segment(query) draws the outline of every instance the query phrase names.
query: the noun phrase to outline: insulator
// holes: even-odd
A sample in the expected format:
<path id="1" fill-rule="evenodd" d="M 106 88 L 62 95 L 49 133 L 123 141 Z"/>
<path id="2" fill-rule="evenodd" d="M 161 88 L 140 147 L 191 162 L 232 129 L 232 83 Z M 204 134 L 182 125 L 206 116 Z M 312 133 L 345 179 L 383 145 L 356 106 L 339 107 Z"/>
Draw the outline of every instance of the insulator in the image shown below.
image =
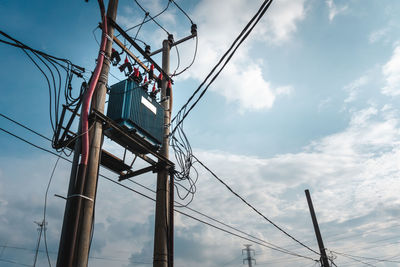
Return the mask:
<path id="1" fill-rule="evenodd" d="M 113 48 L 112 47 L 111 60 L 113 66 L 117 66 L 118 64 L 121 60 L 121 59 L 118 52 Z"/>
<path id="2" fill-rule="evenodd" d="M 192 24 L 191 27 L 191 33 L 192 35 L 196 35 L 197 33 L 197 25 L 196 24 Z"/>
<path id="3" fill-rule="evenodd" d="M 157 87 L 160 88 L 162 87 L 162 81 L 163 77 L 162 73 L 160 73 L 157 80 Z"/>
<path id="4" fill-rule="evenodd" d="M 166 91 L 166 95 L 167 97 L 171 96 L 172 87 L 172 83 L 170 79 L 169 78 L 167 87 Z"/>
<path id="5" fill-rule="evenodd" d="M 151 92 L 150 95 L 152 98 L 156 98 L 157 92 L 155 84 L 154 84 Z"/>
<path id="6" fill-rule="evenodd" d="M 124 72 L 125 76 L 129 76 L 132 72 L 132 66 L 127 57 L 126 56 L 124 63 L 125 64 L 122 64 L 119 68 L 120 71 L 123 72 Z"/>
<path id="7" fill-rule="evenodd" d="M 146 45 L 145 48 L 145 53 L 148 55 L 150 55 L 151 51 L 151 49 L 150 45 Z"/>
<path id="8" fill-rule="evenodd" d="M 154 64 L 151 64 L 149 72 L 149 78 L 151 81 L 154 77 Z"/>
<path id="9" fill-rule="evenodd" d="M 148 87 L 148 81 L 147 76 L 145 76 L 142 87 L 144 89 L 147 91 Z"/>

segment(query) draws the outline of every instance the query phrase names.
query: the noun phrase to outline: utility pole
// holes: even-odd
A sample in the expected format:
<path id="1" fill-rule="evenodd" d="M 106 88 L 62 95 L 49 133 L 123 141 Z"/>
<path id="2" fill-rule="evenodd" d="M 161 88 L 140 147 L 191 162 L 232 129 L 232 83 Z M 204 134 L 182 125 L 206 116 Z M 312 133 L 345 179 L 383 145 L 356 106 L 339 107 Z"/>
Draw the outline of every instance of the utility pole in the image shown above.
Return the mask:
<path id="1" fill-rule="evenodd" d="M 169 242 L 173 237 L 171 229 L 172 225 L 170 225 L 170 210 L 174 207 L 170 205 L 169 196 L 169 187 L 168 189 L 169 174 L 165 166 L 161 166 L 157 175 L 157 190 L 156 197 L 155 220 L 154 254 L 153 261 L 153 267 L 166 267 L 171 264 L 171 259 L 172 257 L 171 252 L 172 248 L 168 245 L 173 242 Z M 171 95 L 167 96 L 168 77 L 163 77 L 161 92 L 161 99 L 164 110 L 164 134 L 163 143 L 160 152 L 161 155 L 169 159 L 170 108 L 172 108 L 170 105 Z M 172 36 L 169 36 L 168 40 L 163 40 L 162 59 L 162 69 L 169 77 L 169 71 L 170 51 L 172 40 Z"/>
<path id="2" fill-rule="evenodd" d="M 305 192 L 312 220 L 318 244 L 321 256 L 320 260 L 321 262 L 321 266 L 324 267 L 329 267 L 328 257 L 327 257 L 325 249 L 322 238 L 317 220 L 314 209 L 309 190 L 307 189 L 306 188 Z"/>
<path id="3" fill-rule="evenodd" d="M 78 138 L 75 147 L 75 151 L 68 192 L 65 210 L 57 262 L 58 267 L 70 266 L 87 267 L 90 246 L 94 209 L 94 203 L 96 195 L 98 176 L 99 162 L 103 137 L 102 126 L 100 122 L 93 122 L 94 124 L 89 132 L 89 157 L 86 176 L 83 176 L 78 167 L 79 156 L 81 152 L 80 145 L 80 138 Z M 105 59 L 103 64 L 98 82 L 92 99 L 91 108 L 104 113 L 104 109 L 106 93 L 106 87 L 110 65 L 109 61 Z M 115 21 L 117 12 L 118 0 L 110 0 L 108 4 L 107 16 Z M 108 59 L 111 55 L 112 43 L 112 38 L 106 42 L 105 53 Z M 107 23 L 108 35 L 112 37 L 114 29 L 111 23 Z"/>
<path id="4" fill-rule="evenodd" d="M 255 264 L 256 262 L 256 261 L 251 255 L 251 253 L 252 251 L 254 255 L 254 250 L 252 249 L 250 249 L 251 244 L 247 244 L 243 246 L 247 247 L 246 248 L 242 250 L 242 255 L 245 250 L 246 252 L 246 256 L 247 256 L 244 260 L 243 258 L 243 263 L 244 265 L 246 261 L 248 262 L 248 266 L 251 267 L 253 266 L 252 263 L 253 260 Z"/>

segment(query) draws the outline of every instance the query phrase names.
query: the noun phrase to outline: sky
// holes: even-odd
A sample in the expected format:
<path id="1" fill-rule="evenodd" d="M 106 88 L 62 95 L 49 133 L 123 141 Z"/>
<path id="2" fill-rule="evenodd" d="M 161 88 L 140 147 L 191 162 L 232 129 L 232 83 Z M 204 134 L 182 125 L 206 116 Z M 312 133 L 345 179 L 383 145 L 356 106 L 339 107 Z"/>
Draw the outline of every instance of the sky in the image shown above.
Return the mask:
<path id="1" fill-rule="evenodd" d="M 400 2 L 391 0 L 274 0 L 267 12 L 202 99 L 185 120 L 185 130 L 195 155 L 238 193 L 272 221 L 311 248 L 318 250 L 304 190 L 310 190 L 325 246 L 338 266 L 400 266 L 399 241 L 400 189 L 400 38 Z M 0 266 L 32 266 L 38 237 L 37 222 L 42 221 L 46 188 L 58 157 L 33 147 L 4 132 L 0 132 Z M 94 69 L 99 46 L 100 30 L 96 28 L 101 19 L 97 1 L 6 1 L 0 1 L 0 29 L 31 47 L 59 57 L 66 58 L 90 71 Z M 152 264 L 154 225 L 154 202 L 100 177 L 96 203 L 95 227 L 88 266 L 148 266 Z M 183 105 L 261 5 L 263 1 L 223 0 L 176 1 L 198 26 L 198 47 L 195 62 L 191 68 L 175 78 L 173 114 Z M 49 98 L 45 79 L 21 50 L 0 43 L 0 113 L 12 118 L 51 138 L 52 132 L 49 116 Z M 199 176 L 196 193 L 190 207 L 252 235 L 302 255 L 317 259 L 317 255 L 295 243 L 240 201 L 202 167 L 197 165 Z M 243 266 L 242 248 L 249 242 L 175 213 L 175 266 Z M 53 194 L 67 195 L 70 163 L 61 159 L 56 166 L 48 194 L 46 215 L 47 225 L 46 237 L 51 265 L 56 262 L 65 201 Z M 283 254 L 253 243 L 257 266 L 318 266 L 311 260 Z M 157 19 L 177 40 L 190 34 L 190 21 L 171 3 L 166 12 Z M 126 29 L 141 22 L 145 15 L 134 2 L 121 0 L 117 11 L 117 23 Z M 150 44 L 153 51 L 160 47 L 167 34 L 150 22 L 143 25 L 136 38 Z M 0 117 L 0 127 L 36 144 L 52 150 L 48 141 Z M 178 71 L 191 63 L 195 49 L 195 40 L 190 40 L 177 47 L 180 59 Z M 139 1 L 150 14 L 156 14 L 167 6 L 167 0 Z M 156 177 L 153 173 L 132 179 L 155 190 Z M 122 157 L 123 149 L 107 139 L 103 148 Z M 38 254 L 38 266 L 48 266 L 43 239 Z M 125 77 L 114 67 L 107 83 L 112 85 Z M 152 197 L 154 193 L 126 180 L 123 184 Z M 175 70 L 178 64 L 177 50 L 171 49 L 171 71 Z M 101 167 L 100 173 L 117 182 L 119 176 Z M 184 208 L 179 209 L 205 221 L 210 220 Z M 73 79 L 75 93 L 79 90 L 80 79 Z M 384 261 L 361 258 L 350 258 L 346 255 L 380 259 Z M 161 64 L 160 55 L 153 58 Z M 145 165 L 139 161 L 135 169 Z"/>

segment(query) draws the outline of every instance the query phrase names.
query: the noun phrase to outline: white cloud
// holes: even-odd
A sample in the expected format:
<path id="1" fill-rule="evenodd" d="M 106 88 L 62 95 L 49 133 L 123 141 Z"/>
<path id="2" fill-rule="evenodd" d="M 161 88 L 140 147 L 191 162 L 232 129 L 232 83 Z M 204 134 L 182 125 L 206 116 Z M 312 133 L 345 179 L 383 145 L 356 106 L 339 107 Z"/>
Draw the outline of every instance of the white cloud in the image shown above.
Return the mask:
<path id="1" fill-rule="evenodd" d="M 345 103 L 349 103 L 355 101 L 359 93 L 361 87 L 365 86 L 368 82 L 369 81 L 368 76 L 364 75 L 359 78 L 353 81 L 349 84 L 343 87 L 346 92 L 348 92 L 348 96 L 344 101 Z"/>
<path id="2" fill-rule="evenodd" d="M 216 81 L 209 89 L 221 95 L 229 102 L 237 102 L 240 111 L 268 109 L 272 107 L 278 95 L 290 94 L 293 89 L 291 85 L 284 85 L 278 86 L 267 80 L 263 65 L 263 55 L 256 59 L 252 54 L 251 48 L 255 41 L 267 42 L 269 44 L 279 44 L 290 39 L 291 35 L 296 31 L 296 23 L 304 18 L 304 0 L 298 1 L 280 1 L 273 4 L 248 38 L 238 50 Z M 191 77 L 200 80 L 204 78 L 226 50 L 258 8 L 258 2 L 226 1 L 211 1 L 207 0 L 199 3 L 192 15 L 199 25 L 199 50 L 196 65 L 183 77 L 187 78 Z M 188 55 L 193 51 L 188 50 Z"/>
<path id="3" fill-rule="evenodd" d="M 328 7 L 329 11 L 329 20 L 332 21 L 338 15 L 344 12 L 348 9 L 348 6 L 346 5 L 344 5 L 340 7 L 336 6 L 336 3 L 335 5 L 334 0 L 326 0 L 326 3 Z"/>
<path id="4" fill-rule="evenodd" d="M 336 224 L 351 223 L 353 219 L 365 217 L 365 221 L 360 222 L 354 227 L 360 227 L 366 224 L 377 224 L 382 222 L 371 215 L 379 211 L 386 214 L 382 221 L 389 220 L 395 216 L 393 209 L 400 201 L 396 191 L 400 183 L 400 168 L 397 164 L 400 160 L 400 135 L 398 118 L 386 113 L 393 111 L 388 107 L 379 108 L 369 107 L 353 113 L 347 129 L 315 141 L 298 153 L 283 154 L 270 158 L 262 158 L 228 154 L 220 151 L 197 151 L 196 155 L 201 159 L 207 159 L 206 164 L 212 169 L 236 191 L 274 221 L 285 222 L 285 228 L 298 235 L 310 225 L 303 225 L 299 217 L 293 221 L 293 214 L 308 216 L 303 190 L 307 187 L 311 189 L 315 201 L 318 206 L 318 219 L 325 227 L 334 228 Z M 218 207 L 213 215 L 245 228 L 239 218 L 246 218 L 247 224 L 256 225 L 263 220 L 243 205 L 221 185 L 200 169 L 201 178 L 198 185 L 198 190 L 192 207 L 199 208 L 209 206 Z M 261 227 L 251 227 L 253 233 L 268 237 L 270 241 L 276 239 L 277 244 L 282 244 L 282 238 L 277 234 L 265 229 Z M 231 210 L 237 210 L 234 214 Z"/>
<path id="5" fill-rule="evenodd" d="M 305 0 L 284 0 L 274 2 L 254 30 L 236 53 L 216 81 L 209 89 L 221 95 L 229 102 L 233 102 L 239 105 L 239 111 L 268 109 L 272 107 L 277 96 L 290 94 L 294 89 L 291 85 L 276 85 L 267 79 L 268 75 L 263 65 L 265 57 L 252 49 L 255 42 L 263 42 L 267 45 L 280 45 L 290 39 L 297 29 L 297 23 L 305 18 Z M 257 1 L 219 1 L 203 0 L 198 3 L 189 15 L 198 26 L 199 41 L 196 61 L 193 67 L 176 79 L 184 79 L 193 78 L 199 81 L 203 80 L 257 10 L 261 4 Z M 188 42 L 179 46 L 179 50 L 182 67 L 189 63 L 187 59 L 192 59 L 193 53 L 193 43 Z M 128 27 L 140 23 L 140 19 L 132 19 L 131 11 L 127 9 L 126 14 L 120 14 L 118 18 L 121 25 Z M 142 30 L 141 34 L 145 34 L 153 47 L 159 47 L 158 40 L 163 33 L 158 29 L 151 33 L 147 28 Z M 168 9 L 168 12 L 158 18 L 165 25 L 175 25 L 178 15 Z M 154 13 L 163 8 L 158 0 L 154 0 L 143 7 Z M 172 50 L 171 55 L 171 69 L 175 63 L 175 57 Z"/>
<path id="6" fill-rule="evenodd" d="M 399 95 L 400 93 L 400 46 L 396 46 L 394 50 L 391 58 L 382 68 L 382 72 L 384 76 L 386 83 L 386 84 L 382 89 L 382 93 L 386 95 L 395 96 Z"/>
<path id="7" fill-rule="evenodd" d="M 265 19 L 260 26 L 259 32 L 266 34 L 267 39 L 277 44 L 281 43 L 290 39 L 292 35 L 296 32 L 297 28 L 297 23 L 301 21 L 305 18 L 306 12 L 304 5 L 305 5 L 305 0 L 284 0 L 282 1 L 277 1 L 272 4 L 270 10 L 266 11 L 270 13 L 268 13 Z"/>
<path id="8" fill-rule="evenodd" d="M 387 36 L 389 32 L 389 28 L 387 27 L 388 28 L 383 28 L 375 31 L 370 34 L 369 37 L 369 42 L 371 43 L 375 43 L 383 39 Z"/>

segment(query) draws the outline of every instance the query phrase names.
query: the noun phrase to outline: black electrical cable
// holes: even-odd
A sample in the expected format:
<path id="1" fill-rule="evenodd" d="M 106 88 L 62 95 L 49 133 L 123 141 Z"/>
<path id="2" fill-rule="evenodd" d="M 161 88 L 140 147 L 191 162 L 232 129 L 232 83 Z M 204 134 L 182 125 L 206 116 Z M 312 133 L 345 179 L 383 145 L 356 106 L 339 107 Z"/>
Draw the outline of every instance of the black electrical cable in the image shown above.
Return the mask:
<path id="1" fill-rule="evenodd" d="M 145 13 L 145 14 L 144 18 L 137 31 L 134 38 L 133 37 L 133 41 L 135 41 L 144 23 L 144 22 L 149 14 L 150 13 Z"/>
<path id="2" fill-rule="evenodd" d="M 22 266 L 26 266 L 31 267 L 32 265 L 25 264 L 17 262 L 16 261 L 2 258 L 0 258 L 0 261 L 14 264 Z"/>
<path id="3" fill-rule="evenodd" d="M 224 232 L 235 236 L 248 241 L 252 242 L 261 246 L 269 248 L 273 250 L 278 251 L 282 253 L 304 258 L 314 261 L 316 261 L 310 257 L 301 255 L 296 253 L 288 252 L 286 250 L 282 250 L 275 247 L 269 246 L 260 242 L 251 239 L 244 236 L 239 235 L 227 230 L 209 223 L 178 210 L 174 211 L 183 215 L 198 221 L 202 223 Z M 18 136 L 2 128 L 0 128 L 4 132 L 15 137 L 20 140 L 33 146 L 43 151 L 48 152 L 54 155 L 59 158 L 63 159 L 67 161 L 72 162 L 71 160 L 64 157 L 44 148 L 34 144 L 21 137 Z M 155 201 L 155 199 L 144 194 L 140 192 L 113 180 L 105 175 L 100 174 L 98 175 L 102 177 L 129 190 L 149 199 Z"/>
<path id="4" fill-rule="evenodd" d="M 219 74 L 223 69 L 232 57 L 234 53 L 241 44 L 247 37 L 268 9 L 272 2 L 272 0 L 265 0 L 257 12 L 234 41 L 228 50 L 224 54 L 218 62 L 191 96 L 178 112 L 176 116 L 172 120 L 171 122 L 174 122 L 176 118 L 182 117 L 176 124 L 175 128 L 173 129 L 172 134 L 173 134 L 175 130 L 182 122 L 193 108 L 198 102 L 204 94 L 213 81 L 217 78 Z M 203 85 L 204 85 L 214 72 L 228 55 L 230 52 L 232 54 L 228 58 L 223 66 L 206 87 L 196 101 L 187 112 L 186 109 L 188 105 L 194 97 L 200 90 Z M 182 111 L 185 114 L 181 115 Z M 232 53 L 231 52 L 234 49 Z"/>
<path id="5" fill-rule="evenodd" d="M 150 15 L 148 11 L 145 10 L 140 4 L 137 0 L 134 0 L 136 4 L 141 8 L 144 13 L 149 14 L 149 15 L 148 15 L 153 22 L 158 26 L 168 35 L 170 35 L 170 33 L 161 25 L 155 20 L 155 18 Z"/>
<path id="6" fill-rule="evenodd" d="M 34 64 L 43 75 L 46 81 L 49 93 L 49 114 L 50 122 L 53 132 L 53 139 L 60 123 L 59 120 L 59 114 L 61 103 L 62 90 L 64 90 L 65 105 L 70 108 L 75 106 L 78 102 L 84 92 L 81 89 L 79 96 L 75 97 L 72 94 L 72 88 L 71 83 L 73 74 L 83 79 L 84 79 L 82 74 L 85 72 L 85 69 L 73 64 L 69 60 L 52 56 L 41 51 L 32 48 L 26 45 L 0 30 L 0 35 L 12 41 L 12 42 L 0 39 L 0 42 L 22 49 L 22 50 Z M 63 82 L 63 76 L 60 71 L 62 68 L 65 72 L 65 82 Z"/>
<path id="7" fill-rule="evenodd" d="M 396 263 L 400 263 L 400 261 L 392 260 L 381 259 L 370 257 L 366 257 L 353 255 L 341 252 L 340 252 L 329 250 L 333 253 L 339 255 L 347 256 L 357 258 L 368 260 L 370 260 L 378 262 L 385 262 Z"/>
<path id="8" fill-rule="evenodd" d="M 26 126 L 7 116 L 2 113 L 0 113 L 0 117 L 1 116 L 6 119 L 16 124 L 37 135 L 51 142 L 52 141 L 51 139 L 36 131 Z"/>
<path id="9" fill-rule="evenodd" d="M 261 242 L 267 244 L 283 251 L 285 251 L 291 254 L 298 254 L 296 253 L 279 246 L 273 244 L 269 242 L 247 233 L 235 227 L 229 225 L 223 222 L 203 213 L 184 205 L 183 204 L 176 201 L 174 201 L 175 205 L 173 206 L 180 208 L 185 208 L 200 215 L 231 229 L 248 236 Z M 150 188 L 130 179 L 126 179 L 129 181 L 153 193 L 156 193 L 156 191 Z"/>
<path id="10" fill-rule="evenodd" d="M 143 22 L 127 29 L 127 30 L 124 31 L 127 32 L 138 27 L 140 27 L 144 24 L 152 20 L 151 18 L 150 19 L 146 20 Z M 170 2 L 169 0 L 168 3 L 166 7 L 161 11 L 154 16 L 152 18 L 154 19 L 161 15 L 162 14 L 169 8 Z M 120 36 L 122 34 L 118 34 L 116 37 Z"/>
<path id="11" fill-rule="evenodd" d="M 173 74 L 172 77 L 175 76 L 177 76 L 183 73 L 191 67 L 194 63 L 197 55 L 198 45 L 198 37 L 196 34 L 195 39 L 196 41 L 194 54 L 193 58 L 190 64 L 182 70 L 179 72 Z"/>
<path id="12" fill-rule="evenodd" d="M 236 192 L 221 179 L 210 169 L 195 156 L 193 154 L 193 156 L 201 166 L 202 166 L 215 178 L 221 183 L 233 194 L 249 207 L 277 229 L 296 242 L 307 249 L 317 254 L 317 255 L 321 255 L 320 254 L 294 237 L 284 230 L 279 226 L 271 220 L 264 215 L 257 209 Z"/>
<path id="13" fill-rule="evenodd" d="M 176 73 L 180 66 L 180 56 L 177 45 L 175 45 L 175 48 L 177 56 L 177 65 L 172 75 L 170 76 L 172 77 L 176 76 Z"/>
<path id="14" fill-rule="evenodd" d="M 207 225 L 224 232 L 240 238 L 270 249 L 286 254 L 299 257 L 308 259 L 313 261 L 317 261 L 316 260 L 309 257 L 294 253 L 289 253 L 283 250 L 278 249 L 275 247 L 269 246 L 263 243 L 256 241 L 253 240 L 244 236 L 239 235 L 227 230 L 197 218 L 184 212 L 175 209 L 175 213 L 176 212 L 190 218 L 200 222 Z M 110 178 L 100 174 L 99 176 L 100 176 L 108 180 L 129 190 L 147 198 L 151 200 L 156 201 L 155 199 L 146 195 L 142 193 L 118 182 L 113 180 Z"/>
<path id="15" fill-rule="evenodd" d="M 88 258 L 90 259 L 101 260 L 119 262 L 125 262 L 129 261 L 130 263 L 139 264 L 151 264 L 153 263 L 139 262 L 138 261 L 132 262 L 128 260 L 130 259 L 124 259 L 112 258 L 93 256 L 89 256 Z M 16 246 L 4 245 L 0 245 L 0 247 L 13 249 L 17 250 L 32 251 L 36 251 L 33 249 L 24 247 Z M 48 252 L 52 254 L 57 254 L 57 252 L 51 251 Z M 40 250 L 38 251 L 40 252 L 44 252 L 46 251 Z M 31 266 L 33 265 L 29 265 L 27 266 Z"/>
<path id="16" fill-rule="evenodd" d="M 192 153 L 190 144 L 183 130 L 183 121 L 189 113 L 197 104 L 203 96 L 209 87 L 215 80 L 233 56 L 236 51 L 248 36 L 268 9 L 272 2 L 272 0 L 265 0 L 257 12 L 234 41 L 229 49 L 227 50 L 219 61 L 196 90 L 185 104 L 178 112 L 171 122 L 172 124 L 176 120 L 175 125 L 170 135 L 170 146 L 174 149 L 175 155 L 179 168 L 176 168 L 176 178 L 180 181 L 185 181 L 189 183 L 191 189 L 195 189 L 193 180 L 191 177 L 191 170 L 196 170 L 193 166 Z M 193 104 L 187 109 L 188 105 L 206 82 L 224 61 L 223 65 L 211 79 L 211 80 L 203 90 Z M 192 193 L 192 201 L 194 192 L 189 190 L 185 197 Z M 196 182 L 197 177 L 194 180 Z"/>
<path id="17" fill-rule="evenodd" d="M 74 64 L 72 64 L 72 62 L 66 59 L 53 56 L 41 51 L 34 49 L 11 37 L 11 36 L 0 30 L 0 35 L 2 35 L 11 40 L 17 43 L 18 44 L 16 44 L 2 40 L 0 40 L 0 42 L 1 42 L 17 47 L 27 49 L 31 51 L 39 54 L 45 56 L 49 57 L 52 59 L 65 62 L 66 63 L 70 64 L 75 68 L 79 70 L 79 72 L 85 72 L 85 68 L 79 66 Z"/>
<path id="18" fill-rule="evenodd" d="M 340 253 L 336 253 L 336 254 L 352 260 L 363 264 L 369 266 L 376 267 L 376 265 L 373 265 L 369 263 L 363 261 L 353 257 L 345 255 Z"/>
<path id="19" fill-rule="evenodd" d="M 186 16 L 191 23 L 192 24 L 194 24 L 192 20 L 186 12 L 173 0 L 169 0 L 171 1 L 175 4 L 178 9 Z"/>

